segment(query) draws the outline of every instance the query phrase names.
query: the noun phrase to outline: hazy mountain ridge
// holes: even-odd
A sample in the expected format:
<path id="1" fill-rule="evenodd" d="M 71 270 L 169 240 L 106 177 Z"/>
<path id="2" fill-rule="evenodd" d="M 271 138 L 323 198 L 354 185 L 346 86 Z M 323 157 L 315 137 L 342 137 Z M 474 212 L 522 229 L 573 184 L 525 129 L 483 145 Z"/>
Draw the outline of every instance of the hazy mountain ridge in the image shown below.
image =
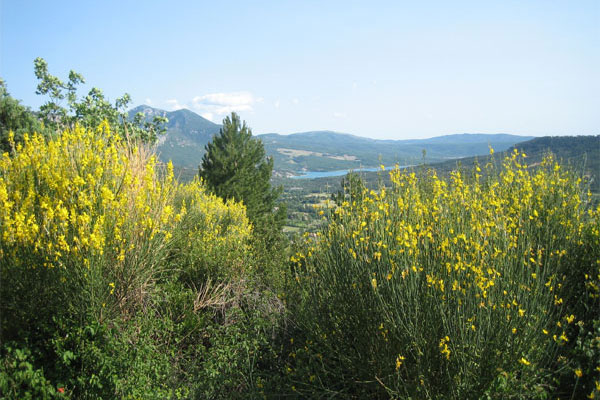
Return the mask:
<path id="1" fill-rule="evenodd" d="M 454 160 L 432 165 L 437 170 L 449 171 L 456 168 L 459 163 L 467 168 L 477 162 L 483 166 L 493 157 L 498 161 L 511 154 L 515 148 L 526 155 L 527 165 L 535 165 L 542 161 L 550 152 L 561 165 L 568 165 L 579 173 L 585 175 L 589 181 L 591 190 L 596 193 L 600 193 L 600 135 L 586 135 L 584 136 L 550 136 L 538 137 L 514 145 L 504 151 L 496 153 L 492 156 L 488 155 L 467 157 L 459 160 Z"/>
<path id="2" fill-rule="evenodd" d="M 383 140 L 366 138 L 347 134 L 328 131 L 318 132 L 313 131 L 286 135 L 271 134 L 258 136 L 263 140 L 268 154 L 273 156 L 278 170 L 295 172 L 304 170 L 321 171 L 340 169 L 358 169 L 362 167 L 373 167 L 381 164 L 390 165 L 396 164 L 407 165 L 422 162 L 425 153 L 425 160 L 430 163 L 488 153 L 490 146 L 499 151 L 505 150 L 516 144 L 534 138 L 530 136 L 520 136 L 505 134 L 466 134 L 448 135 L 426 139 L 398 140 Z M 299 150 L 295 154 L 289 150 Z"/>
<path id="3" fill-rule="evenodd" d="M 447 135 L 426 139 L 396 140 L 383 140 L 367 138 L 345 133 L 324 130 L 295 133 L 287 135 L 272 133 L 255 135 L 263 141 L 267 155 L 274 157 L 275 169 L 280 174 L 292 174 L 307 170 L 318 171 L 349 169 L 398 164 L 404 165 L 422 162 L 424 153 L 427 163 L 488 153 L 489 145 L 499 151 L 505 150 L 517 143 L 531 139 L 533 137 L 504 134 L 467 134 Z M 142 104 L 128 112 L 131 118 L 138 112 L 144 113 L 149 119 L 156 115 L 168 117 L 167 134 L 159 138 L 158 149 L 162 161 L 172 160 L 174 165 L 187 168 L 196 168 L 200 163 L 205 150 L 205 146 L 219 130 L 221 125 L 216 124 L 187 109 L 182 109 L 170 112 Z"/>

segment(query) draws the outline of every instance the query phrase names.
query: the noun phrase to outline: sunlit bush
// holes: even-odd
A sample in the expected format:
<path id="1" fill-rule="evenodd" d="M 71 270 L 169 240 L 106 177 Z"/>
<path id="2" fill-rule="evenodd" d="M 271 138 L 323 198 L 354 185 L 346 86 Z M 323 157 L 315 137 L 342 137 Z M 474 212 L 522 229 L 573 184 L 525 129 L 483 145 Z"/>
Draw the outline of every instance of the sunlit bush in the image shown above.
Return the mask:
<path id="1" fill-rule="evenodd" d="M 170 305 L 157 305 L 161 300 L 154 295 L 161 284 L 180 279 L 181 290 L 194 293 L 216 279 L 242 281 L 247 269 L 247 242 L 252 232 L 242 204 L 224 201 L 207 193 L 200 182 L 182 185 L 175 181 L 171 165 L 159 166 L 150 148 L 127 143 L 105 123 L 96 130 L 87 130 L 80 127 L 66 131 L 53 140 L 47 141 L 39 135 L 26 135 L 22 144 L 14 144 L 11 152 L 0 157 L 0 342 L 24 347 L 32 346 L 37 367 L 42 366 L 48 378 L 62 382 L 69 381 L 75 396 L 94 390 L 97 396 L 120 396 L 129 393 L 144 393 L 154 386 L 164 391 L 168 382 L 157 378 L 174 369 L 176 349 L 176 324 L 181 322 L 169 314 L 157 316 L 157 308 L 166 307 L 165 312 L 171 313 Z M 139 350 L 158 349 L 163 352 L 144 361 L 127 347 Z M 193 304 L 194 295 L 190 295 L 191 301 L 184 306 L 191 317 L 204 311 Z M 90 330 L 97 333 L 90 341 L 77 340 L 72 332 L 86 332 Z M 196 330 L 207 329 L 212 320 L 210 316 L 198 319 Z M 118 347 L 123 353 L 110 357 Z M 94 360 L 95 365 L 85 364 L 85 360 Z"/>
<path id="2" fill-rule="evenodd" d="M 159 180 L 155 171 L 155 158 L 144 148 L 129 149 L 105 124 L 95 132 L 78 128 L 65 132 L 55 140 L 47 142 L 40 136 L 25 137 L 23 145 L 17 145 L 12 155 L 5 153 L 0 162 L 0 224 L 3 285 L 11 290 L 24 292 L 15 297 L 30 296 L 37 301 L 36 307 L 59 301 L 62 307 L 72 306 L 79 310 L 89 307 L 99 314 L 127 308 L 133 303 L 139 303 L 157 275 L 174 225 L 182 216 L 170 204 L 177 188 L 171 173 Z"/>
<path id="3" fill-rule="evenodd" d="M 180 269 L 183 277 L 191 284 L 198 285 L 204 282 L 207 278 L 234 279 L 248 274 L 250 266 L 248 262 L 249 246 L 248 241 L 251 231 L 244 207 L 239 203 L 231 201 L 226 202 L 212 194 L 207 193 L 201 182 L 196 181 L 180 187 L 174 201 L 175 207 L 186 211 L 186 216 L 179 225 L 174 237 L 173 251 L 175 263 L 174 268 Z"/>
<path id="4" fill-rule="evenodd" d="M 432 171 L 417 173 L 395 170 L 390 173 L 392 186 L 350 198 L 331 209 L 328 227 L 291 258 L 296 270 L 297 295 L 289 294 L 288 305 L 294 310 L 299 328 L 291 341 L 287 370 L 295 391 L 305 394 L 319 392 L 406 398 L 478 398 L 486 394 L 492 396 L 544 397 L 555 384 L 561 370 L 578 379 L 583 373 L 575 361 L 561 356 L 561 349 L 575 341 L 575 326 L 584 326 L 583 315 L 574 315 L 572 304 L 582 293 L 571 292 L 576 282 L 587 289 L 587 305 L 597 305 L 599 268 L 598 250 L 583 262 L 576 262 L 592 241 L 598 242 L 599 212 L 589 207 L 589 195 L 582 191 L 579 179 L 548 158 L 540 165 L 527 167 L 525 154 L 513 153 L 496 172 L 493 162 L 466 175 L 456 170 L 445 180 Z M 584 373 L 600 375 L 592 366 Z"/>

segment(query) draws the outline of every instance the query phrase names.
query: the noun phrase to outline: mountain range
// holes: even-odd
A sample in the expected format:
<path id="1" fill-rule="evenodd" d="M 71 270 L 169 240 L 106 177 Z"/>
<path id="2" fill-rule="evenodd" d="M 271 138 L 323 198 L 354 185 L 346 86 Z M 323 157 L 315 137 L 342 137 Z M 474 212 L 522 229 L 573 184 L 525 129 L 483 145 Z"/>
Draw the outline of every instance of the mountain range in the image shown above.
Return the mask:
<path id="1" fill-rule="evenodd" d="M 425 139 L 401 140 L 378 140 L 330 131 L 312 131 L 285 135 L 273 133 L 256 135 L 263 141 L 267 154 L 273 157 L 276 173 L 283 175 L 292 175 L 307 171 L 324 171 L 367 168 L 382 165 L 410 165 L 425 161 L 429 163 L 489 153 L 489 146 L 498 151 L 505 150 L 516 144 L 534 138 L 530 136 L 521 136 L 506 134 L 454 134 Z M 148 118 L 158 115 L 167 117 L 166 134 L 159 138 L 158 145 L 159 158 L 163 161 L 171 160 L 175 166 L 185 168 L 197 168 L 205 151 L 205 146 L 222 126 L 214 123 L 187 109 L 182 109 L 170 112 L 143 105 L 129 111 L 130 117 L 141 111 Z"/>

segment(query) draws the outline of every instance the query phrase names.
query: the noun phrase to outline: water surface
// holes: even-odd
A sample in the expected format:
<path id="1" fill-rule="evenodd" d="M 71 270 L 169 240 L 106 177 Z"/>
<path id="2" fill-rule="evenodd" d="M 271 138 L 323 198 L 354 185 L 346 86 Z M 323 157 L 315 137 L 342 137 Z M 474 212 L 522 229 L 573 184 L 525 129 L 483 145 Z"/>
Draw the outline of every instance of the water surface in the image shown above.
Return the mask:
<path id="1" fill-rule="evenodd" d="M 344 170 L 326 171 L 305 171 L 302 175 L 292 176 L 291 179 L 312 179 L 330 177 L 343 176 L 347 174 L 351 171 L 358 172 L 371 172 L 381 170 L 380 166 L 373 168 L 349 169 Z M 396 166 L 391 166 L 385 167 L 385 170 L 393 170 Z M 401 169 L 409 167 L 408 165 L 406 166 L 399 166 L 397 167 Z"/>

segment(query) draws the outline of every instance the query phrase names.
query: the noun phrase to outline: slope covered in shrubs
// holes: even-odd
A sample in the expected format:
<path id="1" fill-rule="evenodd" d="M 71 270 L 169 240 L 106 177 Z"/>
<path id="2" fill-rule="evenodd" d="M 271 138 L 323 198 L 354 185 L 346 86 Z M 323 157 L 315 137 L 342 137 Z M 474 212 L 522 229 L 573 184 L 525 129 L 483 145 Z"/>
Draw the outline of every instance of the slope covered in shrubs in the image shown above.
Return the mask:
<path id="1" fill-rule="evenodd" d="M 293 258 L 297 284 L 291 288 L 288 303 L 299 325 L 291 335 L 287 368 L 296 390 L 304 396 L 334 394 L 344 397 L 442 398 L 543 398 L 550 395 L 583 397 L 598 395 L 600 376 L 599 293 L 600 269 L 600 208 L 593 208 L 575 173 L 564 170 L 549 157 L 534 169 L 526 166 L 526 155 L 515 151 L 497 166 L 495 161 L 467 173 L 455 170 L 447 180 L 432 171 L 409 172 L 391 171 L 391 187 L 350 193 L 330 209 L 329 224 L 317 237 L 308 237 L 304 246 Z"/>
<path id="2" fill-rule="evenodd" d="M 252 232 L 241 203 L 226 202 L 206 192 L 200 181 L 181 186 L 174 178 L 171 166 L 159 167 L 152 152 L 146 146 L 127 143 L 105 124 L 92 131 L 77 127 L 48 142 L 38 135 L 27 136 L 0 159 L 0 214 L 1 332 L 3 364 L 0 368 L 0 392 L 13 399 L 36 393 L 38 382 L 50 382 L 49 396 L 88 398 L 140 397 L 150 398 L 211 396 L 239 392 L 249 385 L 247 373 L 258 362 L 254 355 L 265 342 L 269 307 L 260 305 L 267 296 L 257 296 L 253 284 L 249 242 Z M 19 373 L 24 361 L 37 375 Z"/>
<path id="3" fill-rule="evenodd" d="M 170 165 L 158 165 L 152 150 L 144 144 L 127 142 L 104 122 L 95 129 L 73 128 L 49 140 L 37 135 L 24 135 L 19 144 L 8 138 L 10 150 L 0 157 L 0 395 L 6 398 L 244 398 L 277 397 L 304 398 L 528 398 L 600 396 L 600 212 L 574 172 L 566 170 L 550 158 L 531 168 L 522 152 L 442 179 L 435 171 L 391 171 L 389 186 L 370 191 L 358 182 L 339 195 L 322 214 L 326 224 L 319 234 L 303 236 L 290 260 L 283 248 L 268 247 L 254 232 L 242 204 L 221 199 L 209 193 L 201 181 L 179 184 Z"/>

